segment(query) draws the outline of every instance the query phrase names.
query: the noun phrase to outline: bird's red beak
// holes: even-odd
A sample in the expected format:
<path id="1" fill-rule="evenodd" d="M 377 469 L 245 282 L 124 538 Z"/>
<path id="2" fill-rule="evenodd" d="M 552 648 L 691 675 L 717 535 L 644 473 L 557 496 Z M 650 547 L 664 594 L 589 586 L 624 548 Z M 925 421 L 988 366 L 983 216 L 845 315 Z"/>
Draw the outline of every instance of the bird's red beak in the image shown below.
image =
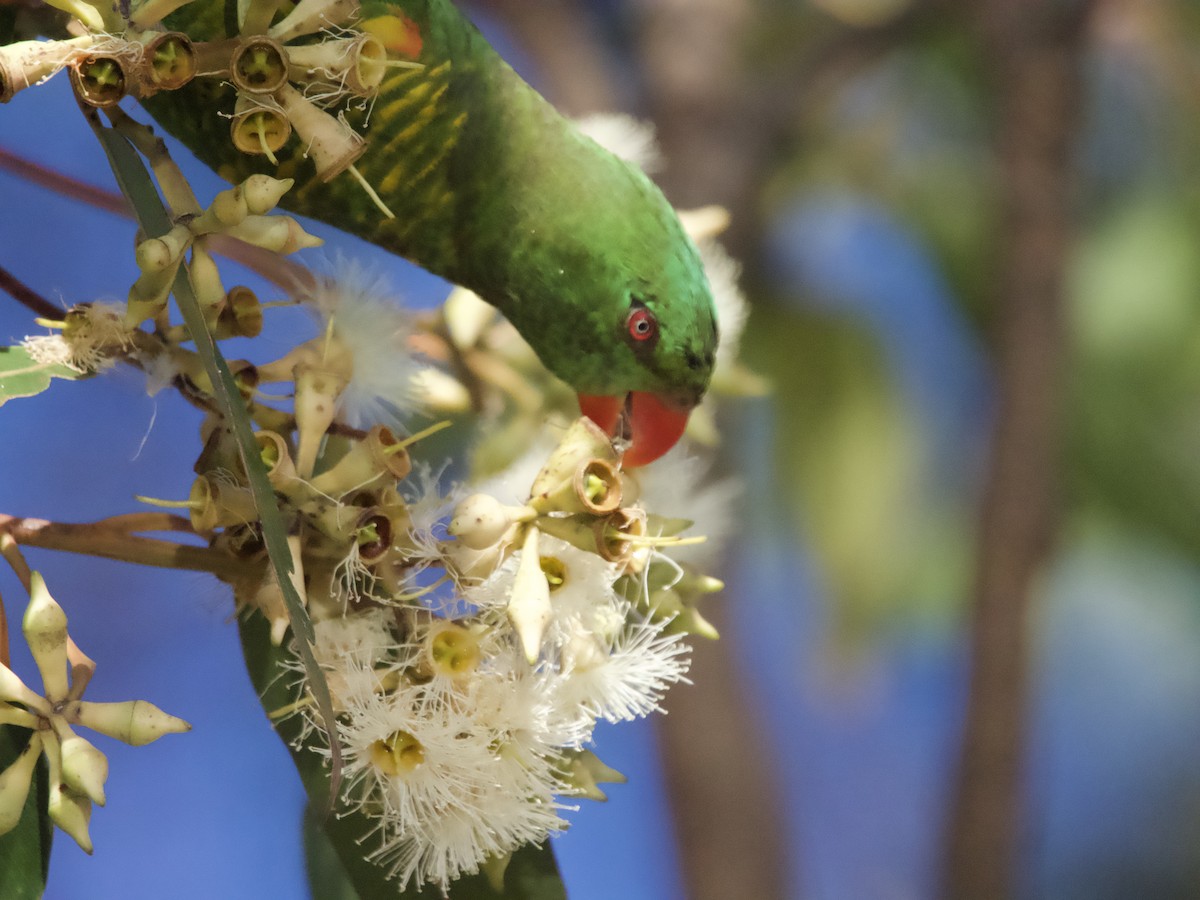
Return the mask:
<path id="1" fill-rule="evenodd" d="M 627 424 L 629 428 L 631 444 L 623 456 L 623 467 L 643 466 L 659 458 L 674 446 L 685 430 L 690 409 L 666 402 L 658 396 L 650 393 L 636 391 L 629 393 L 628 398 L 579 394 L 581 411 L 610 435 L 616 434 L 628 400 Z"/>

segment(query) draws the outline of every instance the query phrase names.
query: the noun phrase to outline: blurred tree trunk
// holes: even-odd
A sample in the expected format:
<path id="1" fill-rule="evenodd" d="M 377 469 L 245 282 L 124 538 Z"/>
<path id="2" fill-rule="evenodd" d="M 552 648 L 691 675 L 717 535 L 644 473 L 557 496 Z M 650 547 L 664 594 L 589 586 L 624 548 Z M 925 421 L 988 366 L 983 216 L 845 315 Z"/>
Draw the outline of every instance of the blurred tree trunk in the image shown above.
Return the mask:
<path id="1" fill-rule="evenodd" d="M 978 7 L 988 68 L 993 80 L 997 117 L 996 149 L 1004 215 L 997 259 L 997 373 L 999 404 L 981 512 L 971 630 L 972 669 L 959 768 L 947 838 L 943 895 L 953 899 L 996 900 L 1012 897 L 1021 832 L 1022 762 L 1026 733 L 1029 607 L 1041 573 L 1049 561 L 1057 524 L 1062 378 L 1067 346 L 1064 306 L 1064 271 L 1072 235 L 1071 194 L 1085 32 L 1090 4 L 1087 0 L 990 0 Z"/>

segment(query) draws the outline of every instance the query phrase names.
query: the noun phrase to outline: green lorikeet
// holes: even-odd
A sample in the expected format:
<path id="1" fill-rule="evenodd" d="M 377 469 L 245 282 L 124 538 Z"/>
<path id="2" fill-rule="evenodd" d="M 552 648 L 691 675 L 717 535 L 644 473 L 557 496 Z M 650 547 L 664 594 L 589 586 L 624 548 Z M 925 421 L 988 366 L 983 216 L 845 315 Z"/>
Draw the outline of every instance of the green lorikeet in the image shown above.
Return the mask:
<path id="1" fill-rule="evenodd" d="M 510 319 L 548 368 L 578 391 L 582 411 L 611 433 L 623 428 L 631 442 L 624 464 L 641 466 L 666 452 L 682 434 L 689 412 L 704 395 L 714 366 L 717 332 L 713 301 L 699 256 L 661 192 L 643 173 L 582 135 L 516 74 L 448 0 L 370 0 L 359 11 L 358 26 L 381 40 L 391 58 L 416 62 L 420 67 L 388 69 L 368 118 L 353 112 L 348 120 L 369 142 L 356 167 L 396 216 L 387 219 L 349 175 L 318 179 L 301 141 L 294 140 L 277 153 L 278 167 L 233 149 L 223 111 L 233 112 L 234 94 L 227 84 L 207 78 L 142 101 L 156 119 L 224 177 L 237 181 L 256 171 L 298 179 L 282 206 L 333 223 L 478 293 Z M 166 21 L 195 39 L 224 37 L 224 3 L 195 0 Z"/>

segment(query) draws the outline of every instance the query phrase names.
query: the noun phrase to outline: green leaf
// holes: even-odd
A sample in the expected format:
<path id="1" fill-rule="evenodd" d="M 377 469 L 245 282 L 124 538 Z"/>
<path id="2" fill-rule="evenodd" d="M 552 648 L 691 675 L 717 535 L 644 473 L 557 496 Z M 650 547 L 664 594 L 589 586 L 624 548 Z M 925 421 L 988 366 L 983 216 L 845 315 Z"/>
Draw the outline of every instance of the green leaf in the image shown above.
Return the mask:
<path id="1" fill-rule="evenodd" d="M 9 399 L 28 397 L 39 394 L 48 388 L 53 378 L 76 380 L 86 376 L 60 364 L 40 363 L 33 359 L 25 348 L 18 346 L 13 347 L 0 347 L 0 407 Z"/>
<path id="2" fill-rule="evenodd" d="M 185 268 L 181 267 L 172 289 L 189 333 L 214 388 L 214 397 L 234 436 L 259 516 L 264 542 L 288 611 L 290 624 L 307 674 L 309 687 L 328 733 L 336 736 L 337 730 L 328 684 L 312 652 L 313 634 L 312 623 L 291 578 L 293 569 L 286 528 L 254 439 L 250 419 L 227 365 L 209 332 Z M 115 130 L 101 126 L 95 115 L 90 115 L 89 122 L 105 150 L 121 190 L 132 206 L 144 233 L 151 238 L 164 235 L 171 227 L 170 219 L 145 166 L 129 141 Z M 331 807 L 340 781 L 341 761 L 339 743 L 333 739 L 331 776 L 328 802 Z"/>
<path id="3" fill-rule="evenodd" d="M 29 792 L 20 821 L 14 829 L 0 837 L 0 880 L 5 900 L 35 900 L 42 897 L 48 872 L 53 828 L 47 813 L 48 793 L 48 779 L 44 756 L 35 767 L 33 783 Z M 27 729 L 3 725 L 0 729 L 0 771 L 9 766 L 27 746 L 30 733 Z"/>
<path id="4" fill-rule="evenodd" d="M 338 809 L 336 815 L 315 816 L 310 809 L 305 829 L 309 876 L 314 897 L 348 899 L 356 896 L 373 900 L 427 900 L 438 891 L 419 891 L 414 884 L 402 892 L 396 881 L 387 878 L 386 870 L 365 858 L 375 846 L 370 836 L 378 821 L 354 809 Z M 505 875 L 503 893 L 494 891 L 483 874 L 465 877 L 451 884 L 450 900 L 565 900 L 566 894 L 550 847 L 545 845 L 524 847 L 514 853 Z M 248 672 L 268 713 L 291 704 L 295 700 L 294 669 L 285 665 L 292 660 L 287 648 L 272 646 L 267 620 L 256 610 L 238 620 Z M 289 748 L 308 794 L 320 809 L 321 800 L 329 795 L 328 775 L 322 758 L 306 745 L 296 746 L 300 734 L 301 716 L 293 715 L 275 723 L 276 730 Z"/>

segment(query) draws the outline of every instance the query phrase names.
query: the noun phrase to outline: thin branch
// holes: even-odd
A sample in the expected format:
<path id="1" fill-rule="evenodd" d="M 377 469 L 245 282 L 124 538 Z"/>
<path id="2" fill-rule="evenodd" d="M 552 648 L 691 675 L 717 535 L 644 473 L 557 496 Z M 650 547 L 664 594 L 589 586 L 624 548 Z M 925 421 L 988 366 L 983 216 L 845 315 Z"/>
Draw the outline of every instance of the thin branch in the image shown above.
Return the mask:
<path id="1" fill-rule="evenodd" d="M 8 621 L 6 609 L 2 597 L 0 597 L 0 665 L 11 668 L 11 660 Z"/>
<path id="2" fill-rule="evenodd" d="M 45 318 L 58 320 L 62 315 L 63 310 L 52 303 L 27 285 L 6 269 L 0 266 L 0 289 L 7 293 L 38 316 Z"/>
<path id="3" fill-rule="evenodd" d="M 228 581 L 246 573 L 246 564 L 226 553 L 208 548 L 131 535 L 107 522 L 87 523 L 64 523 L 0 514 L 0 549 L 4 549 L 7 542 L 25 546 L 64 551 L 163 568 L 208 572 Z"/>

